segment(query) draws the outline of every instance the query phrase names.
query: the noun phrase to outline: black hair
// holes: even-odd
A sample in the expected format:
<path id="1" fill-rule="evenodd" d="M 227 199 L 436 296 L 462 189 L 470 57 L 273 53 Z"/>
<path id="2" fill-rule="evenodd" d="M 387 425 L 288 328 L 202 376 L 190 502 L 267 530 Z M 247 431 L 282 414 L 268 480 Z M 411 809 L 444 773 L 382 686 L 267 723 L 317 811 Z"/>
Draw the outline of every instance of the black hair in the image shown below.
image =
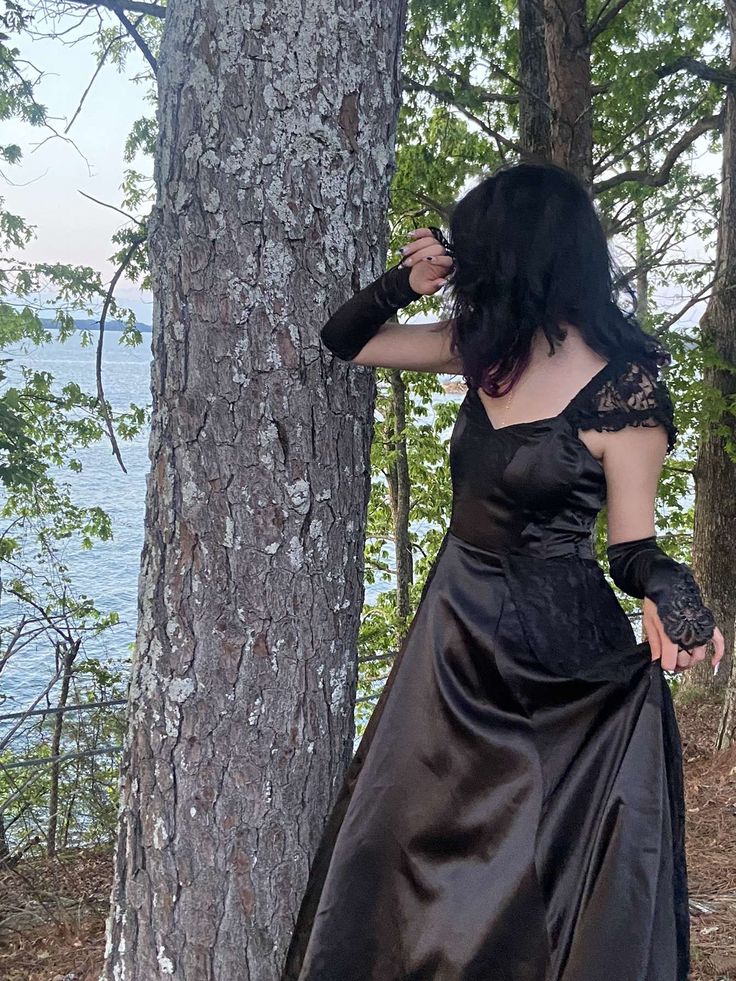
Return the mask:
<path id="1" fill-rule="evenodd" d="M 452 291 L 452 350 L 462 361 L 465 383 L 472 388 L 482 387 L 490 397 L 506 394 L 530 361 L 532 335 L 540 327 L 549 342 L 551 355 L 566 335 L 561 320 L 576 325 L 588 345 L 607 360 L 624 351 L 655 366 L 669 363 L 670 354 L 654 336 L 644 331 L 636 316 L 636 296 L 610 254 L 605 231 L 587 188 L 572 172 L 551 162 L 504 163 L 467 192 L 450 210 L 449 239 L 455 265 L 447 279 Z M 628 294 L 633 310 L 624 311 L 617 301 L 622 290 Z"/>

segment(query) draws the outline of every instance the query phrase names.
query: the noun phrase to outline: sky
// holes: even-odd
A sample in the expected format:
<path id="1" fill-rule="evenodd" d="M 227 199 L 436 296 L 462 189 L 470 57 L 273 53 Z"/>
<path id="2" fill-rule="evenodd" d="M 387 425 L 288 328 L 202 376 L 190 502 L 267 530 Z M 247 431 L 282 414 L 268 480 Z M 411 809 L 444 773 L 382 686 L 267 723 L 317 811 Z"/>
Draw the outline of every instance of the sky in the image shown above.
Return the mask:
<path id="1" fill-rule="evenodd" d="M 131 81 L 148 68 L 137 48 L 122 71 L 110 64 L 103 67 L 69 133 L 69 139 L 55 137 L 47 131 L 12 121 L 3 123 L 2 143 L 17 142 L 24 152 L 21 165 L 4 169 L 5 206 L 35 226 L 36 237 L 24 252 L 25 260 L 88 265 L 100 272 L 107 283 L 115 268 L 107 258 L 113 251 L 112 234 L 126 223 L 122 215 L 83 196 L 81 192 L 114 206 L 122 204 L 121 182 L 127 165 L 123 158 L 123 145 L 136 118 L 152 115 L 153 105 L 144 99 L 149 85 Z M 69 34 L 66 39 L 81 38 L 70 45 L 59 38 L 32 40 L 25 37 L 14 42 L 32 65 L 45 71 L 36 93 L 37 99 L 46 106 L 56 131 L 62 131 L 75 112 L 96 66 L 93 43 L 82 34 L 93 33 L 92 17 L 87 27 Z M 123 278 L 115 292 L 120 304 L 133 310 L 140 323 L 151 324 L 151 297 Z M 708 173 L 720 173 L 720 158 L 702 151 L 703 140 L 697 148 L 697 168 Z M 140 154 L 133 163 L 134 168 L 150 177 L 153 162 Z M 689 241 L 685 253 L 702 258 L 703 243 Z M 59 33 L 79 20 L 65 15 L 54 24 Z M 686 322 L 694 322 L 702 313 L 702 303 L 691 310 Z M 39 33 L 52 26 L 38 22 Z M 113 20 L 100 10 L 110 24 Z M 52 315 L 48 307 L 42 315 Z"/>
<path id="2" fill-rule="evenodd" d="M 12 121 L 2 123 L 2 144 L 16 142 L 24 153 L 20 165 L 5 168 L 2 191 L 6 208 L 35 226 L 36 235 L 22 255 L 29 262 L 56 262 L 86 265 L 98 270 L 107 284 L 114 273 L 114 265 L 107 260 L 116 248 L 110 236 L 127 223 L 122 215 L 84 197 L 81 191 L 103 202 L 119 207 L 122 200 L 121 183 L 127 166 L 123 158 L 124 143 L 136 118 L 152 115 L 153 105 L 145 100 L 147 85 L 129 80 L 144 71 L 145 61 L 136 49 L 123 72 L 112 65 L 104 65 L 67 137 L 56 137 L 48 130 Z M 44 76 L 36 90 L 36 99 L 45 106 L 56 131 L 62 133 L 74 114 L 95 70 L 96 58 L 91 40 L 78 40 L 72 47 L 59 39 L 30 40 L 25 37 L 13 43 L 34 67 L 43 69 Z M 151 299 L 130 282 L 122 279 L 116 292 L 120 304 L 134 310 L 140 323 L 151 323 Z M 152 160 L 139 154 L 131 166 L 148 176 L 152 174 Z M 88 26 L 70 36 L 77 37 L 92 31 L 92 18 Z M 57 30 L 70 25 L 71 17 L 56 22 Z M 36 29 L 45 30 L 40 22 Z"/>

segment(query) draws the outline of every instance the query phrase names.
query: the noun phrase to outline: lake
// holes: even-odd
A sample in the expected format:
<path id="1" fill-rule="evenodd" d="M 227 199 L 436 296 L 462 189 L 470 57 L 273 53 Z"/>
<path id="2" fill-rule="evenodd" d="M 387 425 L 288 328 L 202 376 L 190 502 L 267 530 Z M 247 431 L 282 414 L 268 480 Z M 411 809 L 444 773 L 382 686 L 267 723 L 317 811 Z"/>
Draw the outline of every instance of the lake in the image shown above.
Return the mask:
<path id="1" fill-rule="evenodd" d="M 118 441 L 127 473 L 122 471 L 106 439 L 77 453 L 83 471 L 57 473 L 70 487 L 75 503 L 101 506 L 110 516 L 114 535 L 110 542 L 97 542 L 91 550 L 83 550 L 75 540 L 60 545 L 60 554 L 79 596 L 89 596 L 101 612 L 117 611 L 121 622 L 102 633 L 99 638 L 87 637 L 82 652 L 114 667 L 130 656 L 136 630 L 138 577 L 143 540 L 146 480 L 148 469 L 148 428 L 133 441 Z M 106 396 L 117 412 L 132 404 L 149 406 L 150 400 L 151 333 L 144 333 L 142 343 L 134 349 L 119 344 L 119 331 L 105 331 L 103 378 Z M 95 343 L 83 348 L 78 333 L 63 343 L 55 339 L 47 345 L 6 348 L 3 356 L 53 374 L 57 389 L 72 380 L 88 392 L 95 391 Z M 53 671 L 53 654 L 46 639 L 35 648 L 30 646 L 10 660 L 2 674 L 2 693 L 6 699 L 0 711 L 20 711 L 37 695 Z M 3 598 L 0 607 L 0 619 L 4 625 L 13 624 L 14 605 Z M 19 368 L 8 363 L 6 387 L 20 381 Z M 388 586 L 366 586 L 366 601 L 371 602 L 379 590 Z M 445 395 L 439 398 L 459 400 L 460 395 Z"/>

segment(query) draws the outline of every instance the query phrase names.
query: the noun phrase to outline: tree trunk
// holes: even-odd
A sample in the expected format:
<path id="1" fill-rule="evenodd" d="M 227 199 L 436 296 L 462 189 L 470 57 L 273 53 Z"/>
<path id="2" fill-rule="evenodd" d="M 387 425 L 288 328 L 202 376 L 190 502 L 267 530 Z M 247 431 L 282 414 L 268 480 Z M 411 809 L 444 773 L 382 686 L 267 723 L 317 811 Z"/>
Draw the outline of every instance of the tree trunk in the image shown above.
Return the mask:
<path id="1" fill-rule="evenodd" d="M 152 417 L 137 631 L 121 782 L 121 802 L 104 978 L 136 981 L 169 976 L 181 981 L 271 981 L 278 978 L 316 844 L 352 753 L 357 634 L 364 593 L 362 572 L 375 386 L 372 371 L 333 360 L 319 342 L 319 327 L 351 291 L 379 276 L 386 260 L 388 191 L 392 176 L 405 0 L 312 0 L 301 9 L 252 1 L 182 2 L 166 15 L 159 70 L 159 129 L 155 169 L 157 195 L 150 230 L 153 312 Z"/>
<path id="2" fill-rule="evenodd" d="M 4 811 L 0 811 L 0 870 L 5 865 L 6 865 L 10 855 L 5 824 L 5 816 Z"/>
<path id="3" fill-rule="evenodd" d="M 592 89 L 591 84 L 591 50 L 588 34 L 586 0 L 544 0 L 546 27 L 547 70 L 549 83 L 549 99 L 552 111 L 551 148 L 553 161 L 571 170 L 590 188 L 593 177 Z"/>
<path id="4" fill-rule="evenodd" d="M 46 853 L 48 857 L 55 857 L 57 850 L 57 836 L 59 797 L 59 786 L 62 764 L 57 761 L 50 765 L 50 777 L 47 830 L 46 839 Z M 81 642 L 77 640 L 69 645 L 61 643 L 57 646 L 57 664 L 60 657 L 63 663 L 61 689 L 57 707 L 63 709 L 67 704 L 74 662 Z M 56 712 L 50 747 L 50 755 L 52 759 L 60 755 L 64 723 L 64 712 Z"/>
<path id="5" fill-rule="evenodd" d="M 637 302 L 636 315 L 644 329 L 648 329 L 649 311 L 649 295 L 650 291 L 648 262 L 650 257 L 650 243 L 646 223 L 643 202 L 637 198 L 634 207 L 637 218 L 635 235 L 636 251 L 636 292 Z"/>
<path id="6" fill-rule="evenodd" d="M 539 0 L 519 0 L 518 10 L 519 14 L 520 79 L 519 100 L 519 139 L 525 153 L 543 159 L 552 159 L 551 126 L 547 56 L 545 37 L 545 19 L 543 7 Z"/>
<path id="7" fill-rule="evenodd" d="M 391 386 L 393 437 L 393 463 L 390 482 L 390 500 L 393 520 L 396 563 L 396 608 L 398 617 L 407 623 L 411 614 L 410 591 L 413 580 L 413 559 L 410 532 L 411 485 L 410 481 L 406 432 L 406 388 L 401 371 L 392 369 L 390 379 Z"/>
<path id="8" fill-rule="evenodd" d="M 731 400 L 731 409 L 718 422 L 719 431 L 705 431 L 701 439 L 695 470 L 695 529 L 693 549 L 694 571 L 708 604 L 713 610 L 726 641 L 726 656 L 715 680 L 708 660 L 690 672 L 690 683 L 727 686 L 719 743 L 720 748 L 732 741 L 736 722 L 736 676 L 732 655 L 736 608 L 736 434 L 736 268 L 736 91 L 727 89 L 723 136 L 722 193 L 717 245 L 714 288 L 700 326 L 704 343 L 730 366 L 730 371 L 706 365 L 703 380 L 724 400 Z M 728 0 L 727 7 L 730 30 L 730 67 L 736 70 L 736 0 Z"/>

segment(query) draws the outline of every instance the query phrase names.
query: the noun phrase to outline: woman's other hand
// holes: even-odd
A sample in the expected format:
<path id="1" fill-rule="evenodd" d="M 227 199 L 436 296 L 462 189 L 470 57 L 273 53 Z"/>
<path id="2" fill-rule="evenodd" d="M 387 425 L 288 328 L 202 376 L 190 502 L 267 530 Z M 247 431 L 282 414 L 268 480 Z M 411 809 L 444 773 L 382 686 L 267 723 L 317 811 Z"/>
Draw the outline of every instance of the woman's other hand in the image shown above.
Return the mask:
<path id="1" fill-rule="evenodd" d="M 411 270 L 409 280 L 410 286 L 418 293 L 431 296 L 443 287 L 453 266 L 453 260 L 429 228 L 419 228 L 410 233 L 410 241 L 399 250 L 403 256 L 400 267 L 409 266 Z"/>
<path id="2" fill-rule="evenodd" d="M 647 639 L 651 647 L 653 660 L 660 659 L 663 670 L 680 672 L 686 670 L 705 659 L 707 645 L 702 645 L 685 652 L 668 638 L 665 632 L 655 604 L 651 599 L 645 598 L 643 604 L 643 623 Z M 716 626 L 711 639 L 715 652 L 710 662 L 716 672 L 724 652 L 724 639 L 720 630 Z"/>

